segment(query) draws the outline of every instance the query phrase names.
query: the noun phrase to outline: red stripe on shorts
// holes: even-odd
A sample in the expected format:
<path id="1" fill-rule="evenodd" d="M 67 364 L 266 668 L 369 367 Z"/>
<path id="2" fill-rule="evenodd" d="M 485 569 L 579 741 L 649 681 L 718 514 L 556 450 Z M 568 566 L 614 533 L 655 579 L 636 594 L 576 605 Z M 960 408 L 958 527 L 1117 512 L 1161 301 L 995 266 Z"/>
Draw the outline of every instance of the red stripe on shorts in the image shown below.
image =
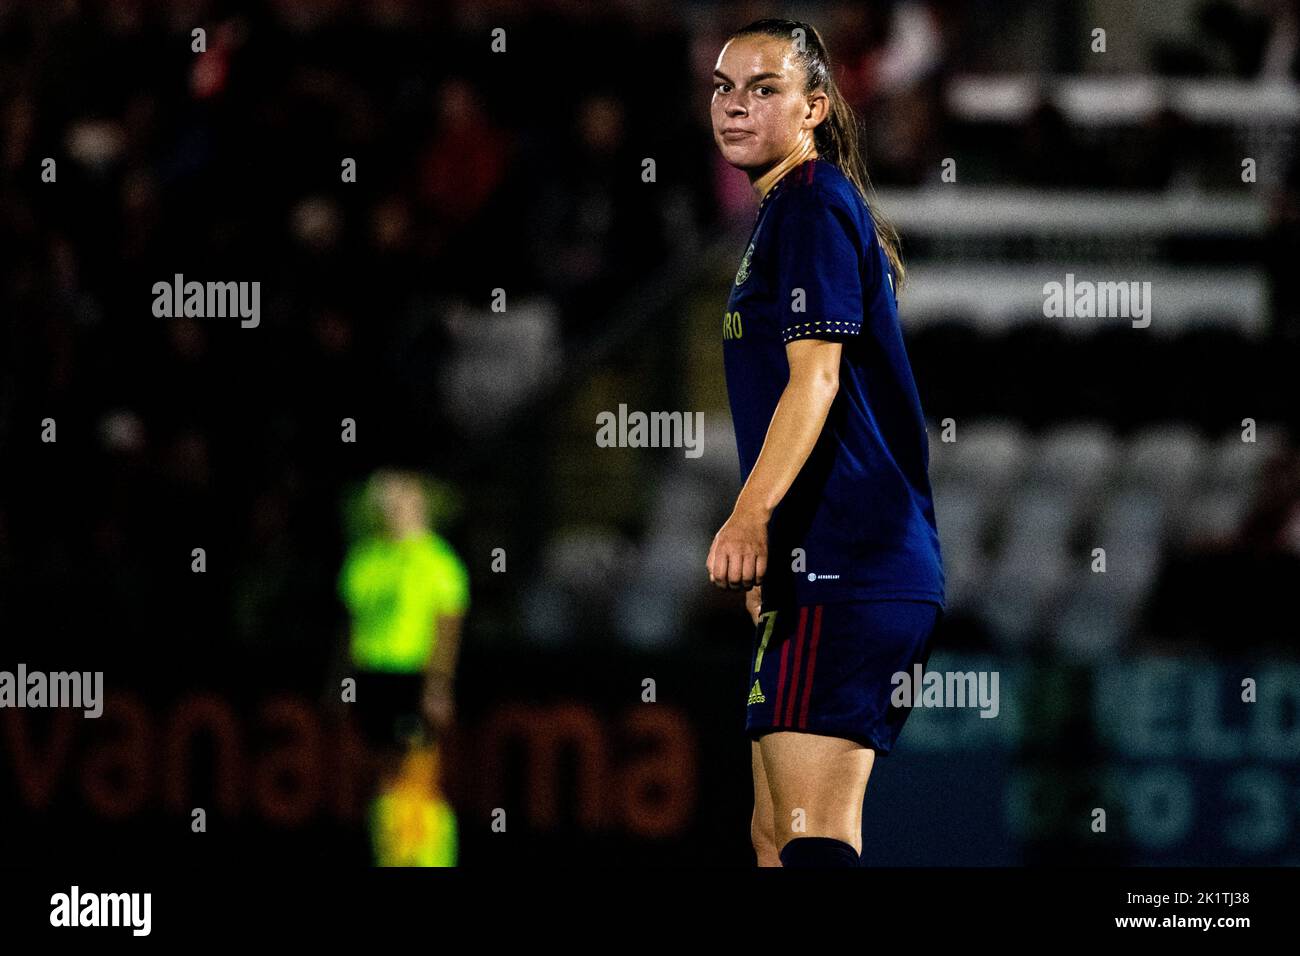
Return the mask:
<path id="1" fill-rule="evenodd" d="M 804 691 L 801 703 L 798 725 L 800 729 L 805 729 L 810 699 L 810 694 L 814 676 L 817 649 L 818 645 L 823 606 L 819 605 L 814 608 L 812 635 Z"/>
<path id="2" fill-rule="evenodd" d="M 783 641 L 776 700 L 773 713 L 773 725 L 779 725 L 781 721 L 782 704 L 787 670 L 787 664 L 790 641 Z M 801 616 L 799 626 L 801 635 L 805 619 Z"/>
<path id="3" fill-rule="evenodd" d="M 786 726 L 790 726 L 793 720 L 795 699 L 797 694 L 800 667 L 803 654 L 803 647 L 806 634 L 806 627 L 808 612 L 808 607 L 801 607 L 800 612 L 798 635 L 796 641 L 791 690 L 786 707 L 786 713 L 782 722 Z"/>

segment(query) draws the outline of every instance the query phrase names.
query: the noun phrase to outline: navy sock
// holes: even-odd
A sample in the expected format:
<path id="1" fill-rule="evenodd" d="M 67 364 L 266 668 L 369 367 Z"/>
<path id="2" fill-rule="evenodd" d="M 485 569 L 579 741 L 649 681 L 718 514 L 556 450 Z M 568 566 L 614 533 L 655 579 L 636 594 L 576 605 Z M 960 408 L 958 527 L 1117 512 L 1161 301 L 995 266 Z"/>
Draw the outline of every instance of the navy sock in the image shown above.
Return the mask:
<path id="1" fill-rule="evenodd" d="M 800 868 L 823 867 L 861 867 L 860 855 L 849 844 L 831 837 L 795 837 L 786 843 L 779 854 L 783 866 Z"/>

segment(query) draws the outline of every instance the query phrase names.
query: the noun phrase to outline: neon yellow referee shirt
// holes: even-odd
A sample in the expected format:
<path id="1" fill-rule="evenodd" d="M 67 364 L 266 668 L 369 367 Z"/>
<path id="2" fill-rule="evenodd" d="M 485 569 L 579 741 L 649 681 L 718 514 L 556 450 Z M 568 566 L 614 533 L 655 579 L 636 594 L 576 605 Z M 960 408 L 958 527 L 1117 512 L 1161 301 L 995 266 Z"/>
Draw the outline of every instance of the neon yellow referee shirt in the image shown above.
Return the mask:
<path id="1" fill-rule="evenodd" d="M 364 539 L 349 550 L 339 577 L 340 594 L 352 613 L 351 654 L 354 665 L 367 670 L 395 673 L 423 672 L 431 657 L 436 641 L 436 625 L 439 615 L 462 616 L 468 608 L 468 575 L 465 566 L 445 540 L 427 529 L 399 539 L 375 536 Z"/>

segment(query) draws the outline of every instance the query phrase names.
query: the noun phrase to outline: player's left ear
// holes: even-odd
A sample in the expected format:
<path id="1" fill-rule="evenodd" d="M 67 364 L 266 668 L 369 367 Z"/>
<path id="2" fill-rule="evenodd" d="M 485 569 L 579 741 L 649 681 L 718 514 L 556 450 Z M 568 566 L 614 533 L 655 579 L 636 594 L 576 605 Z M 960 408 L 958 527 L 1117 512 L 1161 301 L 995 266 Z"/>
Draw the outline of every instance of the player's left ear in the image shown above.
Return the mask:
<path id="1" fill-rule="evenodd" d="M 808 108 L 804 120 L 813 126 L 819 125 L 829 113 L 830 101 L 825 91 L 818 89 L 808 96 Z"/>

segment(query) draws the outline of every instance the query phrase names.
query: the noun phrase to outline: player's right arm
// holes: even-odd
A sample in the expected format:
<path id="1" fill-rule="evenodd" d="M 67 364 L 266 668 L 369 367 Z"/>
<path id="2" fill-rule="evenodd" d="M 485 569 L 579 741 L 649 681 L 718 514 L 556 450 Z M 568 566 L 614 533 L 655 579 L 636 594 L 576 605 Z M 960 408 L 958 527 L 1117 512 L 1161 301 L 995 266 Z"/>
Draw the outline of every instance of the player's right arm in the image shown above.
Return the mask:
<path id="1" fill-rule="evenodd" d="M 786 344 L 789 375 L 768 428 L 763 445 L 728 520 L 717 533 L 705 563 L 711 580 L 719 588 L 748 589 L 762 582 L 767 563 L 767 525 L 771 515 L 799 474 L 816 444 L 837 393 L 841 346 L 839 342 L 807 338 Z"/>

